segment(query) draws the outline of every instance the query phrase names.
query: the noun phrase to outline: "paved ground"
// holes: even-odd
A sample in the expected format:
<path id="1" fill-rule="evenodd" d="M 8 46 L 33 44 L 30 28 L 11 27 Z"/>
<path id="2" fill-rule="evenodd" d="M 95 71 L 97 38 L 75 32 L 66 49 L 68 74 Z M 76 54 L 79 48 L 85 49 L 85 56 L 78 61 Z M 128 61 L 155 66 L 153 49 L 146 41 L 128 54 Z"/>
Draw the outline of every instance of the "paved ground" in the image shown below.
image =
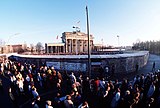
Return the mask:
<path id="1" fill-rule="evenodd" d="M 155 62 L 155 66 L 156 70 L 160 69 L 160 56 L 150 54 L 150 55 L 147 65 L 138 72 L 141 73 L 147 74 L 147 73 L 152 71 L 153 62 Z"/>
<path id="2" fill-rule="evenodd" d="M 147 65 L 142 68 L 136 73 L 135 72 L 128 74 L 123 74 L 125 75 L 120 74 L 114 75 L 116 76 L 111 79 L 120 79 L 118 80 L 125 78 L 130 79 L 128 80 L 132 80 L 133 79 L 135 75 L 139 75 L 143 73 L 145 75 L 150 72 L 152 72 L 152 68 L 154 61 L 155 63 L 155 70 L 156 70 L 160 69 L 160 56 L 156 55 L 150 54 L 147 64 Z"/>
<path id="3" fill-rule="evenodd" d="M 133 79 L 133 78 L 135 75 L 143 73 L 144 74 L 148 74 L 146 73 L 151 72 L 153 63 L 155 60 L 156 66 L 156 70 L 160 69 L 160 56 L 154 55 L 150 55 L 148 62 L 146 66 L 140 70 L 139 71 L 138 73 L 133 73 L 126 75 L 117 75 L 116 78 L 120 79 L 124 78 Z M 0 91 L 0 108 L 14 108 L 12 103 L 9 97 L 8 92 L 8 87 L 10 83 L 8 79 L 4 77 L 3 78 L 0 74 L 0 78 L 3 80 L 3 84 L 4 90 L 2 91 Z M 22 108 L 26 107 L 26 108 L 28 107 L 24 105 L 26 104 L 24 104 L 26 100 L 19 100 L 18 104 L 19 103 L 22 107 L 23 106 Z M 22 98 L 24 99 L 24 97 L 19 97 Z"/>

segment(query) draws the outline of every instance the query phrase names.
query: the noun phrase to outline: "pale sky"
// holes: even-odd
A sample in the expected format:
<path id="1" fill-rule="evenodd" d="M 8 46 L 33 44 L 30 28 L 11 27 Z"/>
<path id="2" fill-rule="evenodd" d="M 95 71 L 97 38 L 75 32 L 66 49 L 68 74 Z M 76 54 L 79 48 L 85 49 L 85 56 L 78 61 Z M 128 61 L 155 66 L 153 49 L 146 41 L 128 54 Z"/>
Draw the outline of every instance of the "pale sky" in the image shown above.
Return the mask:
<path id="1" fill-rule="evenodd" d="M 111 45 L 118 46 L 118 41 L 117 34 L 119 37 L 120 45 L 122 46 L 131 45 L 138 40 L 142 41 L 151 40 L 160 40 L 160 0 L 0 0 L 0 39 L 4 41 L 8 44 L 13 44 L 22 43 L 26 42 L 28 44 L 32 43 L 35 44 L 39 42 L 45 43 L 60 42 L 61 39 L 56 40 L 57 34 L 60 38 L 63 32 L 70 32 L 74 30 L 72 27 L 76 25 L 76 26 L 80 26 L 82 32 L 86 32 L 86 16 L 85 7 L 88 3 L 89 14 L 90 32 L 95 38 L 93 43 L 102 43 L 102 38 L 105 45 Z M 17 35 L 13 35 L 17 33 L 21 33 Z M 81 23 L 77 24 L 78 20 Z"/>

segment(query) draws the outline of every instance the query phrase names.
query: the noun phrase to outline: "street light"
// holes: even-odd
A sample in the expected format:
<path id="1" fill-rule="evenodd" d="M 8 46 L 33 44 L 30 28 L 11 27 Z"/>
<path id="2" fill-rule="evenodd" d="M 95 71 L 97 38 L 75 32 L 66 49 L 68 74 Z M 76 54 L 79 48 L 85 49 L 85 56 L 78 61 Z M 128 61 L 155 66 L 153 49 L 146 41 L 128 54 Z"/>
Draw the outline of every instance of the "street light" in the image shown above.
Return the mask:
<path id="1" fill-rule="evenodd" d="M 119 35 L 117 35 L 118 41 L 118 47 L 120 47 L 119 44 Z"/>
<path id="2" fill-rule="evenodd" d="M 90 52 L 90 42 L 89 29 L 89 22 L 88 11 L 88 7 L 86 5 L 86 9 L 87 23 L 87 29 L 88 43 L 88 77 L 91 78 L 91 65 Z"/>
<path id="3" fill-rule="evenodd" d="M 103 38 L 101 39 L 102 43 L 102 52 L 103 50 Z"/>
<path id="4" fill-rule="evenodd" d="M 13 37 L 20 34 L 21 33 L 16 33 L 10 36 L 9 37 L 6 43 L 5 44 L 6 48 L 8 43 L 8 46 L 7 50 L 9 47 L 9 51 L 6 52 L 11 52 L 10 46 L 12 45 L 9 45 L 9 42 L 11 39 Z"/>
<path id="5" fill-rule="evenodd" d="M 7 45 L 8 44 L 12 37 L 13 37 L 17 35 L 22 34 L 20 33 L 16 33 L 10 36 L 9 37 L 7 41 Z"/>

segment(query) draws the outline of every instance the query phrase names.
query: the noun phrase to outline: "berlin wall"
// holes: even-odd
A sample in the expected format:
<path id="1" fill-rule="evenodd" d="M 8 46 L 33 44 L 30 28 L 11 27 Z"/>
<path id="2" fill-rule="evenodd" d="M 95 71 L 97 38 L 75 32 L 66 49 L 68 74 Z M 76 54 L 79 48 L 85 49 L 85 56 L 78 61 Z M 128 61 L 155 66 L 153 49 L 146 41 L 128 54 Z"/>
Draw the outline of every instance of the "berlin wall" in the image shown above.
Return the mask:
<path id="1" fill-rule="evenodd" d="M 96 73 L 100 71 L 101 71 L 105 72 L 105 68 L 108 67 L 110 74 L 113 70 L 114 72 L 115 73 L 128 73 L 136 71 L 137 66 L 138 68 L 139 69 L 146 65 L 148 60 L 149 54 L 149 52 L 147 51 L 137 51 L 139 52 L 126 53 L 122 54 L 106 55 L 91 55 L 91 67 L 92 73 Z M 88 66 L 88 56 L 86 55 L 26 55 L 14 54 L 9 56 L 9 58 L 13 58 L 18 61 L 24 63 L 36 64 L 38 67 L 42 65 L 52 66 L 57 70 L 62 71 L 67 70 L 65 71 L 79 72 L 79 71 L 84 73 L 87 72 Z"/>

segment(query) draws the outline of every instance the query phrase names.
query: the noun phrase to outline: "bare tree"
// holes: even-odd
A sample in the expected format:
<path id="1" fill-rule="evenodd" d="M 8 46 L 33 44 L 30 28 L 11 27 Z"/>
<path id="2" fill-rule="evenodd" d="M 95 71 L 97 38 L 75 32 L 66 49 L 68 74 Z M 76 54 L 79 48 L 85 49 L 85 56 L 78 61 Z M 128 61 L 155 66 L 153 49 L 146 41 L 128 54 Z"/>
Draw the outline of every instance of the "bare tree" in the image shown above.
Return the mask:
<path id="1" fill-rule="evenodd" d="M 34 45 L 32 44 L 30 44 L 31 53 L 35 52 L 34 51 Z"/>
<path id="2" fill-rule="evenodd" d="M 160 40 L 158 41 L 156 41 L 152 40 L 154 41 L 150 41 L 140 42 L 141 41 L 134 43 L 132 48 L 135 50 L 146 50 L 150 51 L 150 53 L 156 54 L 160 54 Z"/>
<path id="3" fill-rule="evenodd" d="M 43 49 L 43 46 L 41 42 L 38 42 L 36 45 L 36 52 L 40 53 Z"/>

